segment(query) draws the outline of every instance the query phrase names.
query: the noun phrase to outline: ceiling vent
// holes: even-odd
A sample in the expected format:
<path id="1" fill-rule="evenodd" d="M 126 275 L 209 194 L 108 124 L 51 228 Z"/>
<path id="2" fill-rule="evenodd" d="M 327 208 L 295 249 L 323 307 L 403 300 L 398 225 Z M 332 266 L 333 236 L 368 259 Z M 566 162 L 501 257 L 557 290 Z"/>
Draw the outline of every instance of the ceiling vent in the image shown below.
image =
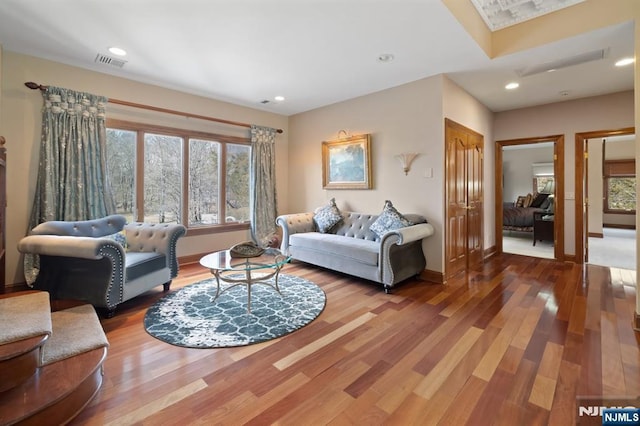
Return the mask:
<path id="1" fill-rule="evenodd" d="M 585 53 L 571 57 L 528 67 L 521 69 L 515 71 L 520 77 L 524 77 L 546 72 L 554 71 L 560 69 L 593 61 L 601 60 L 607 57 L 609 52 L 608 48 Z"/>
<path id="2" fill-rule="evenodd" d="M 95 62 L 101 64 L 110 66 L 118 68 L 122 68 L 126 63 L 127 61 L 124 60 L 111 57 L 98 53 L 95 59 Z"/>

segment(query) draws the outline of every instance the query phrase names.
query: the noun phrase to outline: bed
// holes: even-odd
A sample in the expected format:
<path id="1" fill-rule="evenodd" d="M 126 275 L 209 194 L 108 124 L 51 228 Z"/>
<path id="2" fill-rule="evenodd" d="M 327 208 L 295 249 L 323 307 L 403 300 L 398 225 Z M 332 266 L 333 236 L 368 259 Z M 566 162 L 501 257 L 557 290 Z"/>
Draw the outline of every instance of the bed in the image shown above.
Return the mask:
<path id="1" fill-rule="evenodd" d="M 528 232 L 533 232 L 534 217 L 534 213 L 539 212 L 553 212 L 553 197 L 549 197 L 549 194 L 543 193 L 538 194 L 530 194 L 518 198 L 517 202 L 503 202 L 503 230 L 508 230 Z"/>
<path id="2" fill-rule="evenodd" d="M 503 230 L 509 230 L 531 232 L 533 231 L 534 213 L 537 212 L 543 212 L 547 210 L 537 207 L 516 207 L 513 202 L 505 202 L 503 205 Z"/>

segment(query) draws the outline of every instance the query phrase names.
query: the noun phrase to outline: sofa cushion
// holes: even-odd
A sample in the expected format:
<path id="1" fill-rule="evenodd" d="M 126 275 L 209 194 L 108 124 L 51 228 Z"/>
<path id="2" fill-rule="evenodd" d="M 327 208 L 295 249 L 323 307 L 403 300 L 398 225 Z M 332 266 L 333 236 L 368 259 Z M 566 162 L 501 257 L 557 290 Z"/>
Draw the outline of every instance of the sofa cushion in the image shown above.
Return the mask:
<path id="1" fill-rule="evenodd" d="M 330 253 L 340 257 L 354 260 L 363 263 L 371 265 L 377 265 L 380 247 L 380 243 L 373 241 L 331 234 L 324 234 L 316 232 L 309 232 L 290 235 L 289 242 L 290 246 Z"/>
<path id="2" fill-rule="evenodd" d="M 401 213 L 396 210 L 391 201 L 387 200 L 385 204 L 382 212 L 370 227 L 369 229 L 381 237 L 386 233 L 392 230 L 398 229 L 412 225 L 413 223 L 404 217 Z"/>
<path id="3" fill-rule="evenodd" d="M 167 267 L 166 257 L 163 253 L 155 252 L 127 252 L 125 259 L 126 281 L 130 281 L 166 267 Z"/>
<path id="4" fill-rule="evenodd" d="M 326 233 L 338 223 L 342 220 L 342 216 L 340 211 L 336 205 L 335 198 L 332 198 L 327 205 L 319 208 L 314 212 L 313 218 L 318 230 L 322 233 Z"/>

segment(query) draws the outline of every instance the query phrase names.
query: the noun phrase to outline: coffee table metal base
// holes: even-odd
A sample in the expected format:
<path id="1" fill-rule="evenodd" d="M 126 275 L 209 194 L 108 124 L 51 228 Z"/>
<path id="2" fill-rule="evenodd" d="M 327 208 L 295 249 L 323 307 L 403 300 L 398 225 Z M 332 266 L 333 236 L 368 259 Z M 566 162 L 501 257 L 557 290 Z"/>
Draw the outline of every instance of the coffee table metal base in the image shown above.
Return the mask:
<path id="1" fill-rule="evenodd" d="M 227 271 L 217 270 L 213 271 L 216 281 L 216 293 L 211 302 L 215 302 L 223 293 L 235 287 L 243 285 L 247 287 L 247 312 L 251 314 L 251 296 L 252 286 L 258 284 L 264 285 L 270 287 L 282 295 L 278 285 L 278 278 L 282 265 L 274 266 L 274 271 L 266 274 L 260 270 L 247 270 L 243 272 L 237 271 Z M 267 281 L 274 277 L 273 283 Z M 223 288 L 222 284 L 231 284 Z M 238 277 L 238 275 L 244 275 L 244 277 Z M 257 275 L 253 277 L 252 273 Z"/>

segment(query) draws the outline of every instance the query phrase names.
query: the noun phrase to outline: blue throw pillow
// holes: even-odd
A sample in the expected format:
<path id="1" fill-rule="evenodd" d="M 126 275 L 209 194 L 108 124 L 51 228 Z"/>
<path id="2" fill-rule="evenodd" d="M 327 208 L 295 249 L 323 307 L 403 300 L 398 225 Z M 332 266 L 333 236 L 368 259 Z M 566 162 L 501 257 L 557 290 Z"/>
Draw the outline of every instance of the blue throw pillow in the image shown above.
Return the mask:
<path id="1" fill-rule="evenodd" d="M 370 225 L 370 230 L 380 237 L 381 237 L 386 233 L 393 230 L 413 225 L 413 223 L 404 217 L 401 213 L 396 210 L 391 201 L 387 200 L 382 212 L 374 222 Z"/>
<path id="2" fill-rule="evenodd" d="M 342 220 L 342 216 L 341 213 L 337 207 L 333 197 L 329 202 L 329 204 L 315 210 L 313 219 L 319 232 L 323 233 L 327 233 L 330 229 Z"/>
<path id="3" fill-rule="evenodd" d="M 127 248 L 126 236 L 125 235 L 124 230 L 117 233 L 112 234 L 104 236 L 103 238 L 105 238 L 110 239 L 119 244 L 126 250 Z"/>

